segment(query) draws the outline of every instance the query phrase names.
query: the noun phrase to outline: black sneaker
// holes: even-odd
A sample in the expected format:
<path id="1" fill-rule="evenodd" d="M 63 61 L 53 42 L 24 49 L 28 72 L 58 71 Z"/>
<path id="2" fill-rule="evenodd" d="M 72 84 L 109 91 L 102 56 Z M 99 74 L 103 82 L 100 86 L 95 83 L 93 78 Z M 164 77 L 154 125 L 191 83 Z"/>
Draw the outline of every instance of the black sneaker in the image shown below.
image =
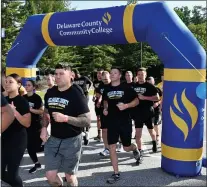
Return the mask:
<path id="1" fill-rule="evenodd" d="M 139 150 L 140 154 L 140 157 L 138 159 L 137 158 L 136 165 L 142 164 L 144 156 L 143 158 L 143 155 L 144 151 L 143 150 Z"/>
<path id="2" fill-rule="evenodd" d="M 35 164 L 35 166 L 29 170 L 29 173 L 35 173 L 39 167 L 40 168 L 41 168 L 41 164 L 39 163 L 37 164 Z"/>
<path id="3" fill-rule="evenodd" d="M 139 149 L 138 151 L 137 149 L 133 151 L 133 155 L 136 160 L 138 160 L 140 158 L 140 154 Z"/>
<path id="4" fill-rule="evenodd" d="M 41 168 L 41 164 L 40 163 L 36 163 L 38 164 L 35 164 L 35 166 L 37 169 Z"/>
<path id="5" fill-rule="evenodd" d="M 156 141 L 152 141 L 153 145 L 152 150 L 155 154 L 157 151 L 157 142 Z"/>
<path id="6" fill-rule="evenodd" d="M 117 181 L 120 180 L 120 174 L 112 174 L 112 176 L 111 177 L 107 179 L 107 183 L 112 184 L 113 184 Z"/>
<path id="7" fill-rule="evenodd" d="M 99 141 L 101 139 L 100 136 L 98 136 L 94 138 L 94 140 Z"/>

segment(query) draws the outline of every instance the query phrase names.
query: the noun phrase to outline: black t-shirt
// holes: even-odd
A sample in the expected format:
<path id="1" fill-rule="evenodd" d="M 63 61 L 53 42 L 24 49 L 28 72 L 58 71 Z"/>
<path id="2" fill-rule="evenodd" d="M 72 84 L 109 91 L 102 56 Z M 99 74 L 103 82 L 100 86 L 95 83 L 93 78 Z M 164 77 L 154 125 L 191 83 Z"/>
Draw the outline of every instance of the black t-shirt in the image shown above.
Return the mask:
<path id="1" fill-rule="evenodd" d="M 3 107 L 7 105 L 8 103 L 6 99 L 5 98 L 1 92 L 1 107 Z"/>
<path id="2" fill-rule="evenodd" d="M 134 89 L 138 95 L 139 94 L 140 94 L 144 96 L 147 96 L 152 97 L 150 96 L 155 96 L 158 92 L 155 86 L 147 82 L 146 82 L 142 84 L 136 83 L 135 84 Z M 142 109 L 146 108 L 147 109 L 152 107 L 154 103 L 153 101 L 145 100 L 139 100 L 139 105 L 137 107 Z"/>
<path id="3" fill-rule="evenodd" d="M 97 80 L 96 79 L 93 83 L 95 93 L 98 93 L 99 85 L 104 82 Z M 95 106 L 98 100 L 97 96 L 96 98 L 95 102 Z"/>
<path id="4" fill-rule="evenodd" d="M 121 85 L 115 86 L 110 85 L 105 88 L 103 92 L 103 100 L 107 101 L 108 103 L 108 115 L 109 119 L 114 120 L 121 120 L 128 121 L 129 117 L 129 112 L 128 108 L 127 110 L 120 111 L 118 107 L 117 106 L 118 103 L 123 103 L 125 104 L 130 102 L 136 98 L 137 98 L 137 95 L 135 91 L 128 85 L 124 84 L 119 84 Z"/>
<path id="5" fill-rule="evenodd" d="M 124 82 L 121 84 L 127 85 L 134 89 L 136 83 L 134 82 L 129 83 L 125 82 Z"/>
<path id="6" fill-rule="evenodd" d="M 102 95 L 102 98 L 100 108 L 103 108 L 103 96 L 104 89 L 105 89 L 111 84 L 104 84 L 102 81 L 99 85 L 98 89 L 97 87 L 97 92 L 95 92 L 101 95 Z"/>
<path id="7" fill-rule="evenodd" d="M 96 79 L 93 83 L 93 84 L 94 87 L 96 94 L 99 87 L 100 84 L 104 82 L 97 80 Z"/>
<path id="8" fill-rule="evenodd" d="M 74 79 L 74 83 L 78 85 L 82 88 L 85 95 L 89 95 L 88 94 L 87 84 L 91 85 L 91 82 L 89 78 L 85 76 L 81 76 L 83 77 L 77 78 Z"/>
<path id="9" fill-rule="evenodd" d="M 45 108 L 47 108 L 50 115 L 51 123 L 51 135 L 57 138 L 64 139 L 77 136 L 81 133 L 81 128 L 73 126 L 73 125 L 66 123 L 61 123 L 55 122 L 52 116 L 52 112 L 59 112 L 65 115 L 71 116 L 73 117 L 77 117 L 81 114 L 88 113 L 89 111 L 86 98 L 80 91 L 77 87 L 77 86 L 72 85 L 68 90 L 63 91 L 59 91 L 57 86 L 55 86 L 51 89 L 46 92 L 45 97 Z"/>
<path id="10" fill-rule="evenodd" d="M 30 113 L 29 105 L 26 99 L 23 97 L 19 95 L 14 98 L 12 98 L 6 97 L 6 98 L 9 104 L 13 103 L 16 108 L 16 110 L 22 115 L 26 115 L 24 114 Z M 26 129 L 25 128 L 23 125 L 21 125 L 19 121 L 15 118 L 15 119 L 5 132 L 2 134 L 2 138 L 3 136 L 6 137 L 12 137 L 13 134 L 19 132 Z"/>
<path id="11" fill-rule="evenodd" d="M 24 95 L 25 99 L 28 101 L 30 108 L 35 109 L 40 109 L 40 107 L 44 105 L 43 104 L 41 97 L 35 93 L 32 96 Z M 31 127 L 30 125 L 29 129 L 39 129 L 41 128 L 40 123 L 41 119 L 41 115 L 37 114 L 31 113 Z"/>

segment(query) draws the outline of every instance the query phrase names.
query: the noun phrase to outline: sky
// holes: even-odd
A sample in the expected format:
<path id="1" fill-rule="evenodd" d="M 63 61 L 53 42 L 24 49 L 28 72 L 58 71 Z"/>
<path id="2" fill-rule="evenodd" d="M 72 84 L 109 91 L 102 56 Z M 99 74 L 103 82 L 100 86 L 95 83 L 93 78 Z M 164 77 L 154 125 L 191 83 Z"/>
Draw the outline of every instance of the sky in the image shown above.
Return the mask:
<path id="1" fill-rule="evenodd" d="M 71 6 L 73 8 L 77 7 L 76 8 L 76 10 L 89 9 L 97 8 L 101 8 L 117 6 L 126 5 L 127 3 L 127 1 L 72 1 Z M 194 6 L 198 5 L 196 6 L 202 5 L 200 6 L 206 7 L 206 2 L 204 1 L 166 1 L 168 5 L 172 8 L 177 7 L 188 6 L 191 10 Z M 139 1 L 139 3 L 146 3 L 151 1 Z M 150 2 L 154 2 L 156 1 L 152 1 Z"/>

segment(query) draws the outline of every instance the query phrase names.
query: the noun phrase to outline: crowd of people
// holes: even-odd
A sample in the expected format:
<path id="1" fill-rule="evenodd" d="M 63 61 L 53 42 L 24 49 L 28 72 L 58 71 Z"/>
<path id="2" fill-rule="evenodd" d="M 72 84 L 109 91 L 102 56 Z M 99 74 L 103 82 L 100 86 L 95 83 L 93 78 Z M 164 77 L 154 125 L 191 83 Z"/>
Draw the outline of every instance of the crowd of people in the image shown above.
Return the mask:
<path id="1" fill-rule="evenodd" d="M 155 87 L 155 82 L 153 77 L 147 77 L 147 73 L 145 68 L 139 68 L 134 78 L 131 71 L 126 71 L 125 76 L 125 81 L 121 81 L 122 73 L 119 68 L 113 67 L 110 72 L 103 70 L 97 71 L 97 79 L 93 82 L 88 78 L 82 75 L 76 70 L 73 71 L 70 67 L 64 64 L 58 64 L 55 68 L 55 75 L 49 74 L 47 78 L 48 89 L 44 97 L 44 102 L 35 91 L 36 85 L 34 80 L 27 80 L 24 88 L 21 81 L 21 77 L 14 73 L 7 76 L 2 72 L 1 96 L 2 120 L 2 163 L 1 167 L 2 179 L 4 181 L 12 186 L 23 186 L 22 180 L 18 173 L 19 166 L 26 149 L 34 165 L 29 171 L 29 173 L 35 173 L 41 167 L 41 163 L 38 161 L 37 152 L 44 150 L 46 177 L 50 186 L 62 186 L 64 181 L 58 174 L 60 172 L 65 172 L 65 181 L 68 186 L 78 186 L 78 181 L 76 176 L 82 153 L 82 143 L 87 146 L 90 138 L 89 136 L 91 121 L 91 114 L 88 106 L 89 96 L 89 90 L 93 84 L 94 90 L 93 100 L 95 104 L 95 110 L 97 118 L 97 136 L 93 139 L 99 142 L 103 141 L 104 149 L 100 154 L 102 156 L 110 156 L 112 166 L 114 173 L 107 179 L 107 183 L 112 184 L 120 179 L 120 174 L 118 166 L 118 162 L 117 151 L 122 150 L 133 153 L 134 160 L 139 166 L 143 161 L 142 130 L 144 125 L 146 125 L 152 140 L 152 151 L 156 153 L 160 135 L 159 126 L 161 122 L 162 90 L 162 83 Z M 48 135 L 48 125 L 51 124 L 51 133 Z M 132 143 L 132 138 L 135 138 L 136 143 Z M 135 137 L 131 136 L 134 129 Z"/>

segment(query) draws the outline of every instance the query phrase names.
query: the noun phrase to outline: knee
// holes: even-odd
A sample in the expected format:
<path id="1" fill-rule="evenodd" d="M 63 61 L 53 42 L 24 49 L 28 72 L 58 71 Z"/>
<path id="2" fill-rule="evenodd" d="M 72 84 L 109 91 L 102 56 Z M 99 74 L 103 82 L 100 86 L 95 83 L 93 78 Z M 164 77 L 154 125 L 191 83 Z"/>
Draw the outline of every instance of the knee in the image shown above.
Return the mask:
<path id="1" fill-rule="evenodd" d="M 50 171 L 46 172 L 46 178 L 48 179 L 49 183 L 56 181 L 57 173 L 53 171 Z"/>
<path id="2" fill-rule="evenodd" d="M 72 180 L 73 178 L 73 176 L 69 174 L 66 174 L 65 172 L 66 181 L 68 182 Z"/>
<path id="3" fill-rule="evenodd" d="M 75 175 L 65 174 L 68 187 L 69 186 L 78 186 L 78 181 L 76 176 Z"/>
<path id="4" fill-rule="evenodd" d="M 74 175 L 66 174 L 65 172 L 65 175 L 67 182 L 72 182 L 70 181 L 76 180 L 76 176 Z"/>
<path id="5" fill-rule="evenodd" d="M 113 145 L 109 145 L 110 152 L 116 152 L 116 144 L 111 144 Z"/>
<path id="6" fill-rule="evenodd" d="M 131 151 L 130 145 L 129 147 L 127 147 L 123 146 L 124 151 L 129 152 Z"/>

